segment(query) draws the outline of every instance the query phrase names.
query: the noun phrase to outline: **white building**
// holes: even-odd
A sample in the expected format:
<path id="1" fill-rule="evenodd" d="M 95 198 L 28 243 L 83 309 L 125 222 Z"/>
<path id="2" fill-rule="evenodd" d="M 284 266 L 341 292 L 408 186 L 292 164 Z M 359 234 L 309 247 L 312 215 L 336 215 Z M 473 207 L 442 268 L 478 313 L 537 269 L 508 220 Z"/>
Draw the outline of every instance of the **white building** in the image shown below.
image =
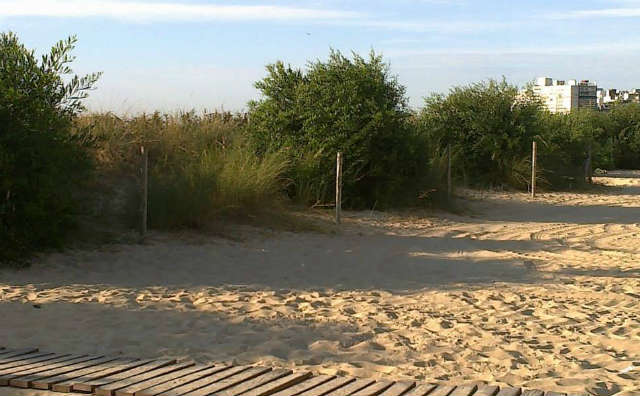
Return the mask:
<path id="1" fill-rule="evenodd" d="M 536 79 L 535 85 L 532 88 L 534 93 L 541 98 L 544 104 L 549 111 L 553 113 L 567 113 L 577 108 L 591 108 L 596 109 L 598 104 L 598 89 L 596 83 L 591 83 L 587 80 L 583 80 L 578 83 L 576 80 L 556 80 L 546 77 L 541 77 Z"/>

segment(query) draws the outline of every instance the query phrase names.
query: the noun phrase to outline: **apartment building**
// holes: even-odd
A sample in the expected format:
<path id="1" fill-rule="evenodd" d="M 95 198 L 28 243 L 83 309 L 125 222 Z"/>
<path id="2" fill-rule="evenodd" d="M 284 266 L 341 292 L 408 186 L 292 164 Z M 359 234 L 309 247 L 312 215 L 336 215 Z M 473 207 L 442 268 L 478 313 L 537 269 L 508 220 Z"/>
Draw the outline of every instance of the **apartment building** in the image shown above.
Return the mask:
<path id="1" fill-rule="evenodd" d="M 579 81 L 575 80 L 556 80 L 546 77 L 541 77 L 536 79 L 535 85 L 532 88 L 534 93 L 541 98 L 544 104 L 549 111 L 553 113 L 567 113 L 578 108 L 587 108 L 598 109 L 598 89 L 596 84 L 586 80 Z"/>

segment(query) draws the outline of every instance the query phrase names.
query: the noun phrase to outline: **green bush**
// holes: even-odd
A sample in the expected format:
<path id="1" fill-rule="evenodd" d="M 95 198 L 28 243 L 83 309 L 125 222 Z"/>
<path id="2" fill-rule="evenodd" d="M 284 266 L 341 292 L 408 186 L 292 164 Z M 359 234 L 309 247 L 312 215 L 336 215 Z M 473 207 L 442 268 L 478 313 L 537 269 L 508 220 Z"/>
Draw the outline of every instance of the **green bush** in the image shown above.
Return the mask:
<path id="1" fill-rule="evenodd" d="M 428 158 L 427 142 L 409 123 L 410 114 L 404 87 L 400 85 L 380 56 L 372 52 L 367 59 L 354 54 L 350 59 L 336 51 L 331 51 L 328 60 L 311 62 L 304 71 L 287 67 L 281 62 L 267 66 L 268 76 L 255 84 L 262 94 L 261 100 L 250 102 L 249 133 L 258 153 L 263 154 L 273 150 L 285 150 L 292 165 L 289 175 L 294 182 L 289 194 L 305 203 L 332 202 L 335 175 L 335 154 L 340 151 L 344 154 L 343 193 L 344 205 L 350 207 L 395 206 L 415 201 L 421 188 L 425 186 Z"/>
<path id="2" fill-rule="evenodd" d="M 455 173 L 457 177 L 470 185 L 501 185 L 505 184 L 520 188 L 525 187 L 528 179 L 531 142 L 534 138 L 539 138 L 540 126 L 539 117 L 540 103 L 530 96 L 519 97 L 517 88 L 502 81 L 491 80 L 466 86 L 453 88 L 448 95 L 433 95 L 426 99 L 425 106 L 419 116 L 419 127 L 428 138 L 441 152 L 447 145 L 451 144 Z"/>
<path id="3" fill-rule="evenodd" d="M 69 66 L 73 59 L 70 53 L 74 47 L 75 37 L 57 43 L 39 62 L 33 52 L 25 48 L 14 33 L 0 33 L 0 262 L 23 262 L 30 253 L 42 249 L 61 246 L 74 224 L 74 213 L 78 205 L 75 194 L 89 176 L 91 165 L 86 149 L 88 142 L 85 136 L 71 134 L 71 123 L 76 114 L 82 110 L 82 101 L 100 75 L 62 77 L 72 72 Z"/>

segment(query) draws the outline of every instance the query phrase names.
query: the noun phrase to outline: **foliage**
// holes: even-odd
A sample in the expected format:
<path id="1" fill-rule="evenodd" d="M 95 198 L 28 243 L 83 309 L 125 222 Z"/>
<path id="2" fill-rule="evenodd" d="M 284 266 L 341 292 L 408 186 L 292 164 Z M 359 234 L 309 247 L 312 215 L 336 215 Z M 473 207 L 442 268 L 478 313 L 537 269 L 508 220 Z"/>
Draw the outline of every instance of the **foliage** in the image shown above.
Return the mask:
<path id="1" fill-rule="evenodd" d="M 83 109 L 82 101 L 99 78 L 99 74 L 92 74 L 82 77 L 71 75 L 70 63 L 75 59 L 70 55 L 76 41 L 75 36 L 59 42 L 38 61 L 33 52 L 25 48 L 14 33 L 0 33 L 0 257 L 0 262 L 21 262 L 31 252 L 45 248 L 61 246 L 74 222 L 73 214 L 77 204 L 73 195 L 88 177 L 91 165 L 85 149 L 88 143 L 85 136 L 71 134 L 71 123 L 76 114 Z"/>
<path id="2" fill-rule="evenodd" d="M 156 228 L 204 227 L 213 219 L 222 215 L 255 213 L 278 205 L 287 182 L 283 176 L 288 164 L 286 158 L 278 152 L 271 152 L 259 158 L 245 142 L 243 131 L 246 120 L 245 116 L 226 113 L 205 113 L 185 112 L 174 114 L 157 113 L 121 118 L 110 113 L 85 115 L 77 121 L 77 128 L 90 130 L 97 143 L 96 157 L 100 172 L 121 185 L 127 177 L 134 179 L 129 185 L 134 187 L 126 192 L 129 201 L 124 210 L 131 223 L 138 218 L 139 192 L 135 187 L 141 184 L 138 178 L 141 161 L 139 151 L 141 145 L 149 152 L 149 226 Z"/>
<path id="3" fill-rule="evenodd" d="M 388 64 L 384 63 L 381 56 L 371 52 L 367 59 L 355 54 L 350 59 L 337 51 L 331 51 L 327 61 L 310 62 L 305 71 L 294 69 L 280 62 L 267 66 L 267 77 L 255 84 L 262 94 L 261 100 L 250 102 L 250 115 L 249 134 L 259 154 L 284 149 L 292 162 L 292 170 L 289 174 L 294 182 L 290 194 L 297 199 L 311 203 L 332 201 L 332 188 L 335 178 L 335 156 L 338 151 L 344 152 L 343 193 L 345 206 L 356 207 L 387 206 L 415 200 L 425 175 L 428 152 L 426 142 L 409 124 L 409 112 L 405 90 L 390 73 Z"/>
<path id="4" fill-rule="evenodd" d="M 454 87 L 448 95 L 432 95 L 425 100 L 425 106 L 420 115 L 419 128 L 442 150 L 450 143 L 453 152 L 456 172 L 466 183 L 480 185 L 496 185 L 507 184 L 518 187 L 526 186 L 528 164 L 525 160 L 530 150 L 532 140 L 539 137 L 539 120 L 540 104 L 531 96 L 519 97 L 517 88 L 504 81 L 490 80 L 461 87 Z"/>

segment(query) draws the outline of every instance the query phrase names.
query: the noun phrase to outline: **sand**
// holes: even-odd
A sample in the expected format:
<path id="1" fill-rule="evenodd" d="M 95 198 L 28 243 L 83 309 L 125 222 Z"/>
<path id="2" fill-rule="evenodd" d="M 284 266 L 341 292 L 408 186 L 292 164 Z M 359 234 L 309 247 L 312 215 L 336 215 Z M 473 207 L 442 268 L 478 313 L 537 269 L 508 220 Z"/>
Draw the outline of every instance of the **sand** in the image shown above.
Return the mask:
<path id="1" fill-rule="evenodd" d="M 469 209 L 467 215 L 410 213 L 346 212 L 343 230 L 336 234 L 245 231 L 242 241 L 204 236 L 197 239 L 154 233 L 145 245 L 112 245 L 96 250 L 72 251 L 44 256 L 27 271 L 0 270 L 0 344 L 16 347 L 35 346 L 51 351 L 106 353 L 143 357 L 172 357 L 304 368 L 320 373 L 459 383 L 480 381 L 569 392 L 585 391 L 601 395 L 640 393 L 640 173 L 620 172 L 596 180 L 606 186 L 594 193 L 544 193 L 533 200 L 524 193 L 462 191 Z"/>

